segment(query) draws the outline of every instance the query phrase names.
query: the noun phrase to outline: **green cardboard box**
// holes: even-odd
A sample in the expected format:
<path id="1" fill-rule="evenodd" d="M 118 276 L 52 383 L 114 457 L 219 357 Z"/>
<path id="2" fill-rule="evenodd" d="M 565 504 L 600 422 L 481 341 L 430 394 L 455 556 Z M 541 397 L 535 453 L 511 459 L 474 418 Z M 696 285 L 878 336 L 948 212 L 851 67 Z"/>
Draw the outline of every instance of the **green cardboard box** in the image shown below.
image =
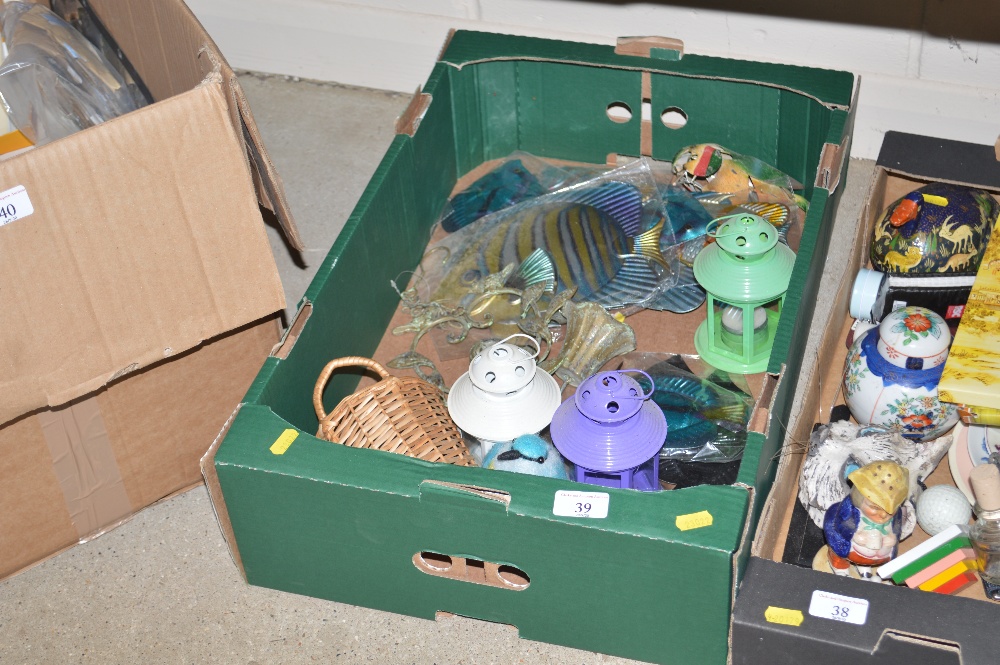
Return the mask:
<path id="1" fill-rule="evenodd" d="M 521 637 L 660 663 L 723 663 L 727 659 L 731 609 L 761 505 L 774 476 L 773 458 L 783 439 L 781 423 L 789 412 L 847 158 L 853 115 L 855 77 L 850 73 L 682 54 L 682 46 L 670 40 L 627 39 L 615 47 L 461 31 L 453 33 L 427 82 L 399 123 L 397 136 L 302 301 L 296 319 L 202 464 L 212 496 L 236 561 L 251 584 L 431 619 L 440 611 L 518 626 Z M 333 445 L 315 438 L 312 386 L 328 359 L 351 355 L 372 356 L 397 306 L 399 297 L 386 284 L 419 262 L 430 231 L 458 178 L 483 162 L 518 150 L 544 157 L 603 164 L 609 155 L 648 155 L 668 162 L 682 146 L 709 141 L 772 163 L 801 182 L 811 203 L 765 384 L 736 484 L 651 493 L 597 488 L 563 481 L 432 463 L 383 452 Z M 585 519 L 553 515 L 555 492 L 599 490 L 609 494 L 607 518 Z M 336 376 L 325 393 L 329 407 L 354 390 L 358 376 Z M 659 119 L 667 108 L 687 116 L 683 127 L 671 128 Z M 610 120 L 608 107 L 625 105 L 632 117 L 624 123 Z"/>

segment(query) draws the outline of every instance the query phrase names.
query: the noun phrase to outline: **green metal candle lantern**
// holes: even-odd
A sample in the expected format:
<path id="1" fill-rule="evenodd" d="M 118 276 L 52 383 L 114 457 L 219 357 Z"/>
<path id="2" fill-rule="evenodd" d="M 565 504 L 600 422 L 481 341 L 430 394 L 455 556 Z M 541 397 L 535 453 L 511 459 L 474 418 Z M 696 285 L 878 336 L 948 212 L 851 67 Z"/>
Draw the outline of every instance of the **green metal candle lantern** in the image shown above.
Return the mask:
<path id="1" fill-rule="evenodd" d="M 696 279 L 707 292 L 707 317 L 695 333 L 695 345 L 699 355 L 712 365 L 725 371 L 749 374 L 766 370 L 777 325 L 796 255 L 785 245 L 778 242 L 778 233 L 774 226 L 758 215 L 742 213 L 716 219 L 710 224 L 708 235 L 716 240 L 698 254 L 693 265 Z"/>

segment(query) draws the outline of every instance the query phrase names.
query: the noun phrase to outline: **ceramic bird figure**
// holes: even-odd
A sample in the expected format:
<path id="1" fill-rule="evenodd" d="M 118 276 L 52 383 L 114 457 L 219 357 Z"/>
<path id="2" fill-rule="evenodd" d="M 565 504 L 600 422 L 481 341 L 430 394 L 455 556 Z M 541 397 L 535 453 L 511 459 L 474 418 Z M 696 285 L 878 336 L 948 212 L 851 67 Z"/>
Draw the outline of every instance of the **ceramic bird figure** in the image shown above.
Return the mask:
<path id="1" fill-rule="evenodd" d="M 817 428 L 811 436 L 808 454 L 802 470 L 799 487 L 799 499 L 816 525 L 822 527 L 826 510 L 844 499 L 851 492 L 846 477 L 855 470 L 877 460 L 887 460 L 897 463 L 908 471 L 909 479 L 908 497 L 903 509 L 902 538 L 912 533 L 915 522 L 915 513 L 912 502 L 920 492 L 919 482 L 929 476 L 950 447 L 953 438 L 949 434 L 927 442 L 916 442 L 879 427 L 861 427 L 848 421 L 837 421 Z"/>
<path id="2" fill-rule="evenodd" d="M 674 181 L 695 191 L 708 191 L 731 194 L 731 204 L 740 204 L 759 201 L 784 204 L 793 210 L 797 208 L 805 210 L 809 203 L 802 197 L 794 194 L 793 189 L 801 189 L 800 185 L 789 176 L 778 169 L 754 157 L 737 153 L 716 144 L 699 144 L 682 148 L 673 159 Z"/>
<path id="3" fill-rule="evenodd" d="M 512 441 L 495 445 L 483 460 L 483 467 L 532 475 L 562 479 L 569 479 L 565 461 L 553 445 L 537 435 L 529 434 L 520 436 Z"/>

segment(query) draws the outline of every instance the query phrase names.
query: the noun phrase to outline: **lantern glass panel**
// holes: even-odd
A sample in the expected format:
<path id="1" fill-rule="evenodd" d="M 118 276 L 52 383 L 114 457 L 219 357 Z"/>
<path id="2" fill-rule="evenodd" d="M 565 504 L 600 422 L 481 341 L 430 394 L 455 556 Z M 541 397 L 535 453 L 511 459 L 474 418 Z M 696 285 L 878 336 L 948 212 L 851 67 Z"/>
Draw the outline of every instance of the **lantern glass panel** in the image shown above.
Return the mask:
<path id="1" fill-rule="evenodd" d="M 729 371 L 763 371 L 761 364 L 766 366 L 777 327 L 784 296 L 769 301 L 731 304 L 708 294 L 710 316 L 706 318 L 704 337 L 700 339 L 699 353 L 709 362 Z"/>

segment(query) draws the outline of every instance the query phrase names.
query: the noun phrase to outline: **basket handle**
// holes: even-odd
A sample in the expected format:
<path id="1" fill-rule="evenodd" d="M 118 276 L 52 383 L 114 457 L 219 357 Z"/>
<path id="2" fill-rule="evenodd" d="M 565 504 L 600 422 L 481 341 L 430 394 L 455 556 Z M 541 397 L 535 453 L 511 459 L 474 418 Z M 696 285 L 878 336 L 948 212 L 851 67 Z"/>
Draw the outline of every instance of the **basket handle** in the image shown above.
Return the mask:
<path id="1" fill-rule="evenodd" d="M 378 374 L 381 380 L 385 380 L 392 375 L 379 363 L 369 358 L 358 356 L 347 356 L 328 362 L 321 372 L 314 387 L 313 400 L 315 411 L 320 421 L 328 417 L 323 406 L 322 396 L 331 375 L 337 369 L 349 366 L 360 366 L 373 371 Z"/>

